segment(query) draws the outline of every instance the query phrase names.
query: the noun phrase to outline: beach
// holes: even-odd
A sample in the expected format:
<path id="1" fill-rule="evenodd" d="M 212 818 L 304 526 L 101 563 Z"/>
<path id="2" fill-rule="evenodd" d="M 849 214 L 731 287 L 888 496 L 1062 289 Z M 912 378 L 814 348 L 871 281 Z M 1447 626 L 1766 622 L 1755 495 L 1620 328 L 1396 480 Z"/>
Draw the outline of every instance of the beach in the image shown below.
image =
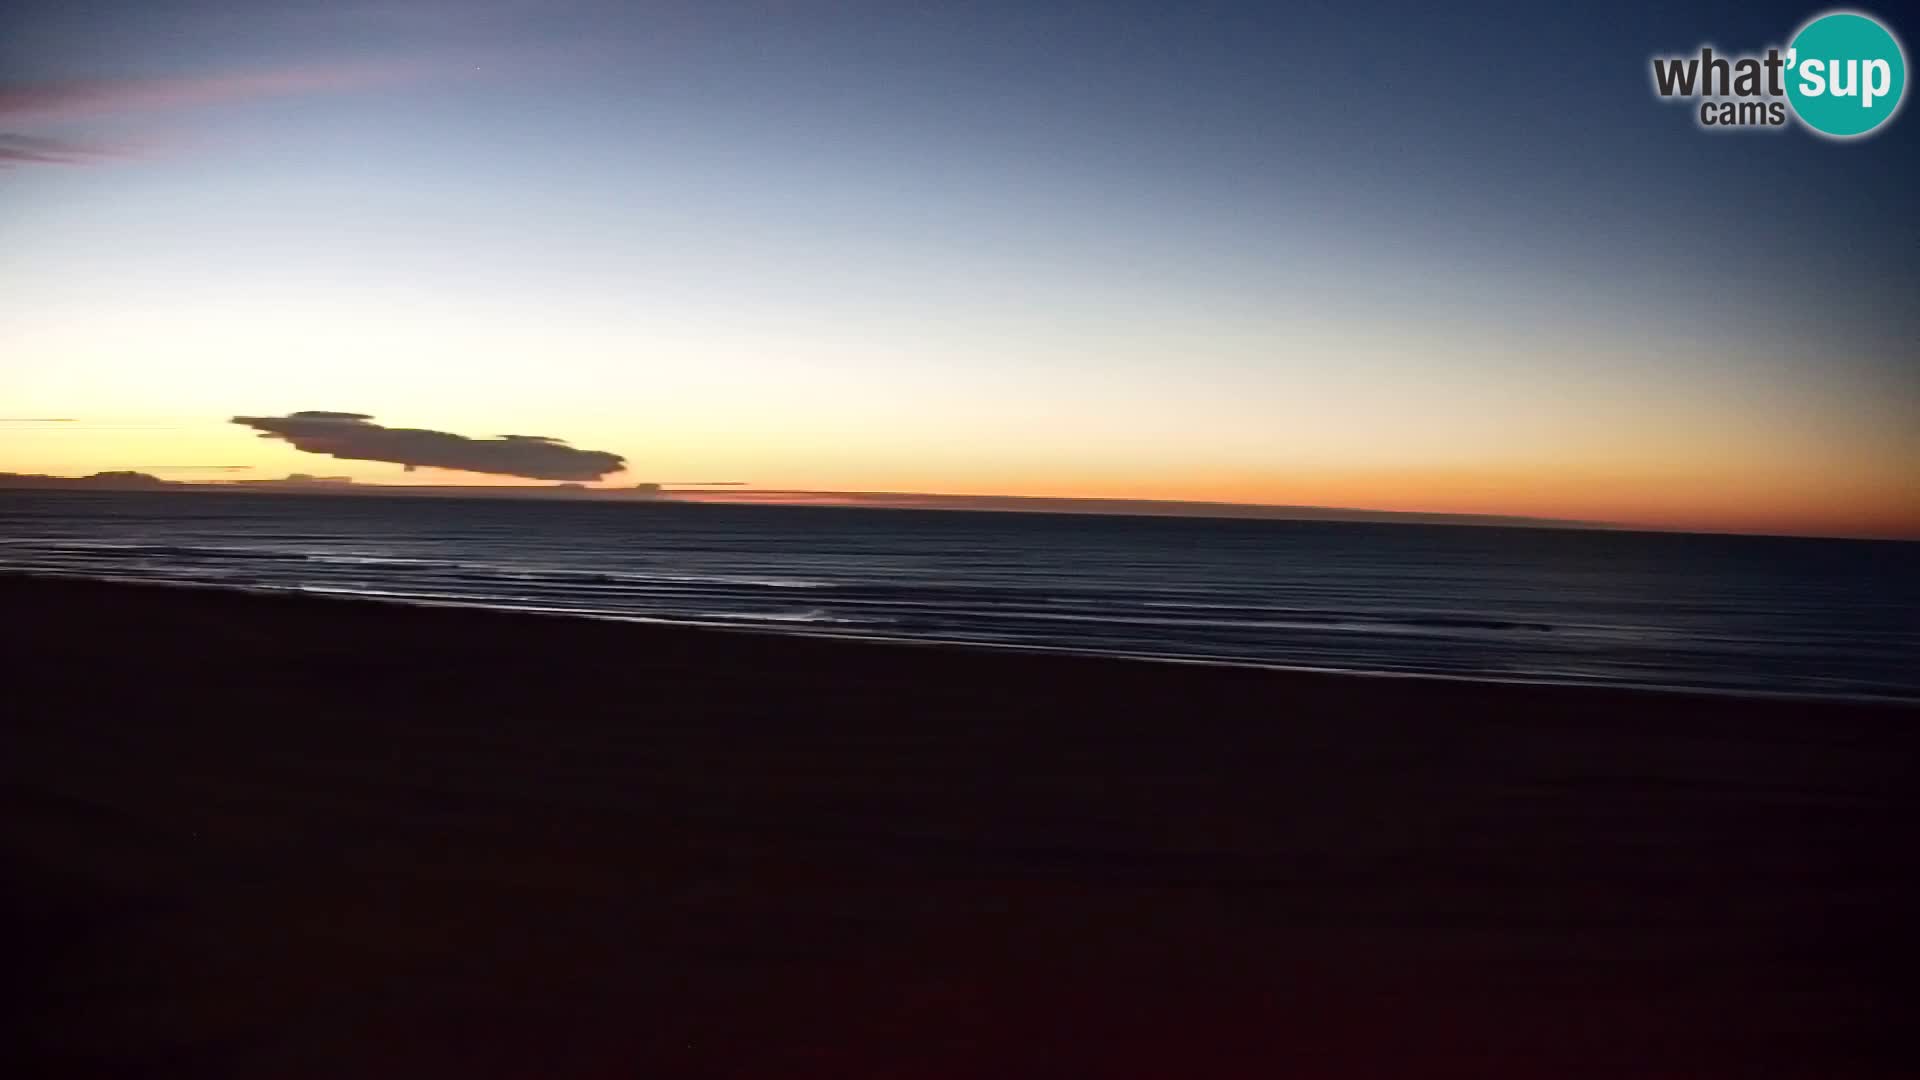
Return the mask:
<path id="1" fill-rule="evenodd" d="M 1915 1067 L 1907 1004 L 1920 885 L 1910 831 L 1920 710 L 1911 705 L 1338 675 L 815 638 L 191 588 L 0 576 L 6 718 L 0 729 L 0 894 L 7 934 L 5 1050 L 29 1076 L 850 1076 L 854 1077 L 1897 1076 Z"/>

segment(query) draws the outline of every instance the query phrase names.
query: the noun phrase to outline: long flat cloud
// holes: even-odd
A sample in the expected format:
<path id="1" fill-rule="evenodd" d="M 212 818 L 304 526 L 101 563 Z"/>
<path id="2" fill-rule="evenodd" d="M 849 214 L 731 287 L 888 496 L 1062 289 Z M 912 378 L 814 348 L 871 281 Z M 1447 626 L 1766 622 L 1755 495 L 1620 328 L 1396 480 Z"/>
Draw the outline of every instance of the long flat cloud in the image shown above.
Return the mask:
<path id="1" fill-rule="evenodd" d="M 560 481 L 592 481 L 625 468 L 625 458 L 609 452 L 576 449 L 553 437 L 511 434 L 487 439 L 424 429 L 391 428 L 372 422 L 370 414 L 324 411 L 301 411 L 274 417 L 233 416 L 232 422 L 257 429 L 262 437 L 286 441 L 299 450 L 347 460 L 383 461 L 413 467 L 426 467 Z"/>

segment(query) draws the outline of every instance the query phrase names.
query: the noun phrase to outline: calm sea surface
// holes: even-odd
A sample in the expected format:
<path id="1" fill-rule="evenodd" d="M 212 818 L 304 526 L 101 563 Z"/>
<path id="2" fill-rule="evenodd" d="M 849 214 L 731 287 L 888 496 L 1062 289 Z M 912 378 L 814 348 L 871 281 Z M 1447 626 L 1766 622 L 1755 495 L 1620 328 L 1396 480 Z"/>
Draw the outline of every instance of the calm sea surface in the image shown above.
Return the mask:
<path id="1" fill-rule="evenodd" d="M 79 575 L 303 591 L 821 634 L 934 640 L 1372 672 L 1920 699 L 1920 544 L 1499 528 L 684 504 L 0 491 L 0 567 Z"/>

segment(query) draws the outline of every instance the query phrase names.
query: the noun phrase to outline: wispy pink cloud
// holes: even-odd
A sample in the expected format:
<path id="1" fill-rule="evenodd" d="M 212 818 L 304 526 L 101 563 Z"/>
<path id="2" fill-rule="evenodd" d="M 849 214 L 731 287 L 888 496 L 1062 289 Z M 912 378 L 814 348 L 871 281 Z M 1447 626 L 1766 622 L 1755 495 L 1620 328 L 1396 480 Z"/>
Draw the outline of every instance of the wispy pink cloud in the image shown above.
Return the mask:
<path id="1" fill-rule="evenodd" d="M 185 75 L 138 78 L 97 78 L 8 84 L 0 83 L 0 122 L 59 120 L 203 106 L 311 93 L 348 91 L 412 80 L 432 72 L 433 65 L 404 62 L 340 62 L 204 75 Z"/>
<path id="2" fill-rule="evenodd" d="M 103 145 L 76 142 L 69 140 L 22 134 L 0 132 L 0 169 L 37 164 L 79 164 L 115 155 L 117 151 Z"/>

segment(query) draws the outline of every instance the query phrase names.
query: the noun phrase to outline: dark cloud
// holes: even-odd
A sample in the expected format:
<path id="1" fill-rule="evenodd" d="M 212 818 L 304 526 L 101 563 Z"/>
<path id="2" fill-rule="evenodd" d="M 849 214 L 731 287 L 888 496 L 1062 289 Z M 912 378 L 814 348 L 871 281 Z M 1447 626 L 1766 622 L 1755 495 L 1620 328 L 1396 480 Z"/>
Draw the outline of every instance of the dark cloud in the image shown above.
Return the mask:
<path id="1" fill-rule="evenodd" d="M 301 450 L 342 459 L 393 462 L 412 468 L 427 467 L 562 481 L 594 481 L 626 467 L 621 455 L 572 448 L 559 439 L 543 436 L 512 435 L 478 439 L 451 433 L 421 429 L 390 428 L 372 422 L 369 414 L 325 411 L 301 411 L 278 417 L 234 417 L 231 422 L 258 429 L 264 438 L 284 440 Z"/>

